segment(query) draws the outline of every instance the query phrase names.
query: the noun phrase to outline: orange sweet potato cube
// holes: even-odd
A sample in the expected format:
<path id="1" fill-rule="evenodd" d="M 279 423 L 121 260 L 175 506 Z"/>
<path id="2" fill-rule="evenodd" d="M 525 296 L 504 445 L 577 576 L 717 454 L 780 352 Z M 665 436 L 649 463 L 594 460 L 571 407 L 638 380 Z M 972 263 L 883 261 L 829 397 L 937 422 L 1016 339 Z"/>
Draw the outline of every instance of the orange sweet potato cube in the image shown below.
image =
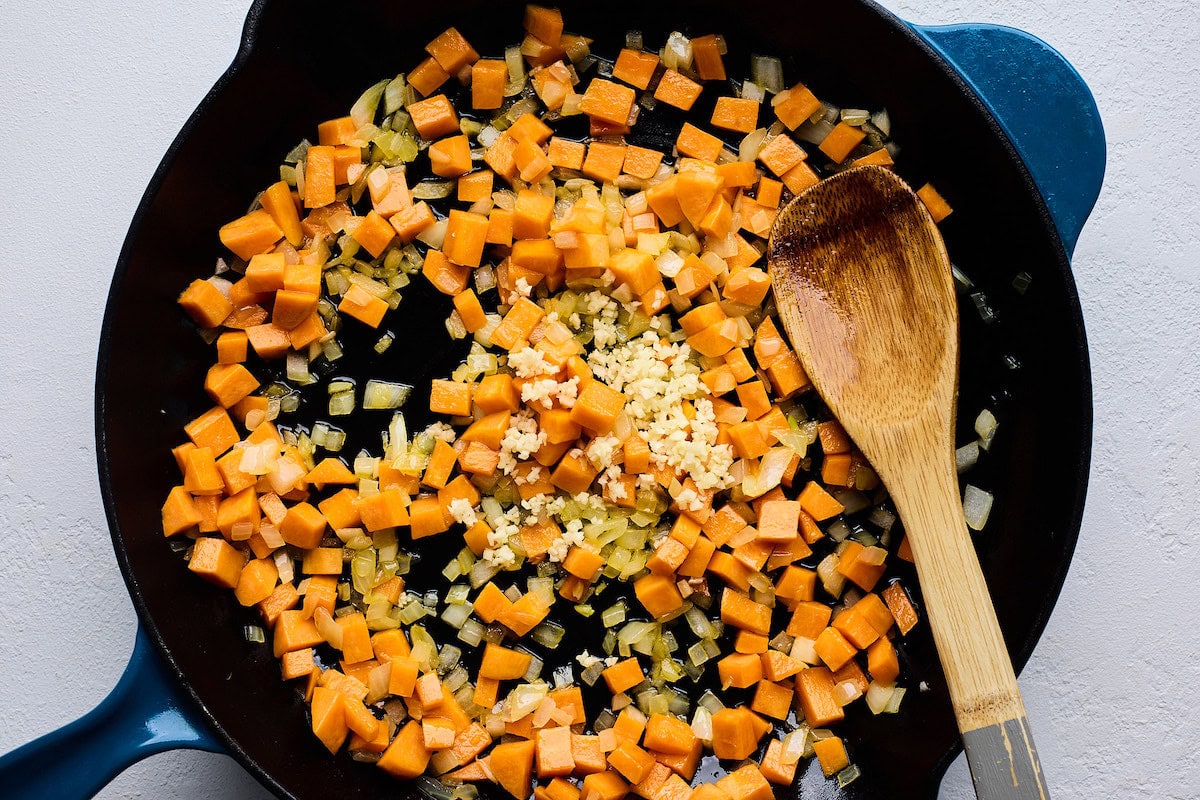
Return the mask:
<path id="1" fill-rule="evenodd" d="M 626 149 L 625 145 L 620 145 L 601 142 L 592 142 L 587 149 L 587 155 L 582 167 L 583 174 L 603 182 L 614 182 L 620 174 L 625 159 Z"/>
<path id="2" fill-rule="evenodd" d="M 222 226 L 219 230 L 220 242 L 241 258 L 248 261 L 253 255 L 269 251 L 283 236 L 283 232 L 268 212 L 262 209 L 258 209 Z"/>
<path id="3" fill-rule="evenodd" d="M 749 133 L 756 129 L 760 107 L 760 103 L 752 99 L 729 97 L 719 97 L 717 101 L 713 112 L 710 121 L 713 126 L 724 129 L 744 133 Z"/>
<path id="4" fill-rule="evenodd" d="M 338 310 L 374 328 L 378 327 L 389 307 L 385 301 L 371 294 L 361 287 L 354 285 L 346 292 L 338 306 Z"/>
<path id="5" fill-rule="evenodd" d="M 571 411 L 571 420 L 598 435 L 606 434 L 611 431 L 618 415 L 624 407 L 625 399 L 624 395 L 597 380 L 591 383 L 581 391 Z"/>
<path id="6" fill-rule="evenodd" d="M 430 160 L 431 170 L 437 175 L 444 177 L 456 177 L 465 173 L 471 169 L 471 160 L 470 145 L 467 135 L 450 136 L 439 140 L 431 144 L 427 152 Z"/>
<path id="7" fill-rule="evenodd" d="M 396 231 L 398 237 L 404 242 L 409 242 L 436 221 L 431 209 L 426 201 L 421 201 L 401 210 L 389 217 L 389 222 Z"/>
<path id="8" fill-rule="evenodd" d="M 694 65 L 699 77 L 703 80 L 726 80 L 726 72 L 716 35 L 710 34 L 704 36 L 693 38 L 692 43 Z"/>
<path id="9" fill-rule="evenodd" d="M 931 184 L 926 183 L 922 188 L 917 191 L 918 196 L 929 210 L 932 217 L 935 223 L 940 222 L 952 212 L 952 208 Z"/>
<path id="10" fill-rule="evenodd" d="M 781 134 L 772 138 L 759 152 L 757 157 L 759 161 L 777 176 L 783 176 L 791 169 L 806 159 L 806 153 L 789 136 Z"/>
<path id="11" fill-rule="evenodd" d="M 409 72 L 407 76 L 408 83 L 423 96 L 429 96 L 447 81 L 450 76 L 437 62 L 434 58 L 430 57 L 424 60 Z"/>
<path id="12" fill-rule="evenodd" d="M 453 416 L 469 416 L 471 412 L 471 399 L 473 384 L 437 379 L 431 381 L 430 410 L 436 413 L 445 414 Z"/>
<path id="13" fill-rule="evenodd" d="M 178 301 L 201 328 L 212 328 L 221 324 L 233 310 L 233 304 L 210 282 L 198 279 L 192 282 L 180 296 Z"/>
<path id="14" fill-rule="evenodd" d="M 453 106 L 443 93 L 409 105 L 407 109 L 418 132 L 424 139 L 433 139 L 458 132 L 459 128 L 458 117 Z"/>
<path id="15" fill-rule="evenodd" d="M 449 75 L 457 74 L 462 67 L 476 62 L 479 58 L 478 54 L 456 28 L 450 27 L 426 45 L 425 49 Z"/>
<path id="16" fill-rule="evenodd" d="M 513 350 L 518 343 L 527 340 L 530 334 L 545 315 L 542 308 L 527 298 L 522 297 L 513 306 L 505 316 L 491 336 L 492 343 L 507 350 Z"/>
<path id="17" fill-rule="evenodd" d="M 547 155 L 553 166 L 578 170 L 582 169 L 587 148 L 585 144 L 556 136 L 550 139 Z"/>
<path id="18" fill-rule="evenodd" d="M 215 406 L 191 421 L 183 429 L 197 448 L 210 448 L 214 457 L 219 457 L 240 440 L 229 414 L 223 407 Z"/>
<path id="19" fill-rule="evenodd" d="M 395 235 L 395 231 L 386 219 L 374 211 L 370 211 L 355 230 L 353 236 L 373 257 L 380 257 Z M 469 148 L 467 158 L 469 163 Z"/>
<path id="20" fill-rule="evenodd" d="M 651 574 L 638 579 L 634 584 L 635 593 L 639 601 L 654 618 L 659 618 L 678 610 L 683 604 L 683 600 L 672 579 L 663 575 Z"/>
<path id="21" fill-rule="evenodd" d="M 226 364 L 219 364 L 212 365 L 207 373 L 204 388 L 211 398 L 224 408 L 230 408 L 259 387 L 259 381 L 245 367 L 238 363 Z"/>
<path id="22" fill-rule="evenodd" d="M 850 125 L 843 121 L 838 124 L 825 138 L 818 148 L 837 164 L 843 162 L 854 149 L 865 139 L 866 135 L 860 128 Z"/>
<path id="23" fill-rule="evenodd" d="M 504 96 L 503 92 L 508 77 L 506 63 L 502 60 L 482 59 L 475 62 L 472 66 L 472 80 L 471 84 L 472 98 L 472 107 L 477 110 L 488 110 L 500 108 L 503 104 Z"/>
<path id="24" fill-rule="evenodd" d="M 798 83 L 788 90 L 788 95 L 785 99 L 774 106 L 774 111 L 777 117 L 791 130 L 795 130 L 798 126 L 811 118 L 819 111 L 823 111 L 823 105 L 808 88 L 802 84 Z"/>
<path id="25" fill-rule="evenodd" d="M 233 589 L 237 587 L 242 570 L 246 560 L 242 552 L 219 537 L 205 537 L 196 540 L 187 568 L 208 581 L 224 588 Z"/>
<path id="26" fill-rule="evenodd" d="M 543 239 L 549 235 L 551 222 L 554 218 L 555 198 L 530 189 L 525 189 L 518 192 L 514 207 L 513 232 L 514 239 Z"/>
<path id="27" fill-rule="evenodd" d="M 818 183 L 821 179 L 808 164 L 802 161 L 780 176 L 783 183 L 793 194 L 798 194 Z"/>
<path id="28" fill-rule="evenodd" d="M 617 125 L 626 125 L 635 100 L 635 92 L 627 87 L 598 77 L 592 79 L 579 104 L 580 111 L 597 120 Z"/>
<path id="29" fill-rule="evenodd" d="M 472 203 L 490 197 L 492 193 L 494 180 L 494 174 L 491 170 L 483 169 L 463 175 L 457 181 L 457 199 L 463 202 Z"/>
<path id="30" fill-rule="evenodd" d="M 676 141 L 676 148 L 681 154 L 702 160 L 715 163 L 721 152 L 723 144 L 719 138 L 700 129 L 690 123 L 684 123 Z"/>
<path id="31" fill-rule="evenodd" d="M 620 52 L 613 68 L 612 76 L 645 91 L 648 86 L 660 61 L 658 55 L 628 48 L 624 48 Z"/>
<path id="32" fill-rule="evenodd" d="M 655 99 L 685 111 L 690 110 L 695 101 L 699 96 L 702 90 L 702 86 L 673 69 L 667 69 L 661 78 L 654 94 Z"/>
<path id="33" fill-rule="evenodd" d="M 627 146 L 625 153 L 622 169 L 625 173 L 644 180 L 649 180 L 657 173 L 663 157 L 662 152 L 654 149 L 635 146 Z"/>
<path id="34" fill-rule="evenodd" d="M 642 295 L 658 283 L 660 279 L 657 267 L 652 256 L 648 254 L 631 248 L 627 248 L 618 252 L 610 257 L 607 267 L 616 275 L 618 283 L 629 285 L 634 294 Z"/>
<path id="35" fill-rule="evenodd" d="M 450 211 L 442 252 L 451 263 L 469 267 L 479 267 L 488 227 L 488 219 L 483 215 L 456 209 Z"/>

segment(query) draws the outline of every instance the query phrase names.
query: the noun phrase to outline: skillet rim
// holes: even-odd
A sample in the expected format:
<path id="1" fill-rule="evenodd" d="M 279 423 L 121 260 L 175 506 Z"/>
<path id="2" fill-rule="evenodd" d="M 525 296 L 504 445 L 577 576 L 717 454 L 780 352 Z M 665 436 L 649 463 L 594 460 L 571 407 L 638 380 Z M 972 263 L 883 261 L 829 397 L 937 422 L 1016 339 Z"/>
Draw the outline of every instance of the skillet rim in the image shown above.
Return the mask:
<path id="1" fill-rule="evenodd" d="M 102 499 L 115 554 L 138 618 L 179 687 L 195 702 L 191 711 L 203 718 L 229 754 L 277 797 L 294 797 L 231 736 L 203 702 L 166 645 L 140 587 L 140 582 L 131 565 L 117 515 L 108 456 L 106 387 L 109 379 L 116 300 L 122 291 L 134 246 L 140 237 L 149 211 L 180 151 L 210 107 L 229 85 L 235 82 L 259 43 L 259 23 L 274 0 L 254 0 L 248 11 L 236 56 L 189 116 L 159 162 L 135 211 L 114 268 L 98 342 L 94 417 L 98 474 Z M 854 0 L 881 21 L 895 39 L 915 48 L 945 76 L 975 111 L 1008 158 L 1032 199 L 1041 230 L 1029 232 L 1050 241 L 1066 307 L 1062 309 L 1072 332 L 1078 372 L 1074 377 L 1079 390 L 1076 413 L 1082 441 L 1076 457 L 1067 528 L 1057 543 L 1054 574 L 1026 634 L 1015 648 L 1008 642 L 1015 671 L 1019 675 L 1042 636 L 1065 583 L 1080 533 L 1090 473 L 1093 432 L 1093 391 L 1085 325 L 1071 263 L 1044 198 L 1021 155 L 989 107 L 954 66 L 944 58 L 906 21 L 872 0 Z M 935 792 L 952 760 L 963 750 L 957 739 L 935 764 L 928 777 Z"/>

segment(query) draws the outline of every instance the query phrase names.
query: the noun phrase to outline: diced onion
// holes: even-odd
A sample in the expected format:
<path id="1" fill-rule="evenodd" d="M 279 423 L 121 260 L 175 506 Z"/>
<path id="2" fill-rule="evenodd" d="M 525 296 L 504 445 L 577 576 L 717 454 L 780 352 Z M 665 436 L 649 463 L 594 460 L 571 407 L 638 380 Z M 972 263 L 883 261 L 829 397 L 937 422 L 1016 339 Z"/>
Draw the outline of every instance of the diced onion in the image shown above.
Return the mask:
<path id="1" fill-rule="evenodd" d="M 615 604 L 604 610 L 601 614 L 601 621 L 605 628 L 612 628 L 624 622 L 628 607 L 624 600 L 620 600 Z M 621 551 L 627 554 L 629 551 Z"/>
<path id="2" fill-rule="evenodd" d="M 844 514 L 854 514 L 867 508 L 870 504 L 870 499 L 862 492 L 851 489 L 837 489 L 831 493 L 844 508 Z"/>
<path id="3" fill-rule="evenodd" d="M 343 637 L 344 629 L 334 621 L 327 609 L 323 607 L 318 607 L 313 614 L 313 621 L 318 632 L 327 643 L 332 647 L 340 650 L 343 645 Z"/>
<path id="4" fill-rule="evenodd" d="M 818 564 L 817 571 L 825 590 L 834 597 L 840 597 L 847 578 L 837 571 L 839 560 L 837 554 L 830 554 Z"/>
<path id="5" fill-rule="evenodd" d="M 993 495 L 972 485 L 968 484 L 964 487 L 963 510 L 968 527 L 977 531 L 982 530 L 986 524 L 993 504 Z"/>
<path id="6" fill-rule="evenodd" d="M 446 219 L 441 219 L 425 228 L 422 232 L 417 235 L 418 240 L 432 248 L 439 249 L 443 246 L 448 224 Z"/>
<path id="7" fill-rule="evenodd" d="M 420 775 L 415 782 L 416 787 L 421 794 L 431 800 L 453 800 L 453 789 L 440 781 L 427 775 Z"/>
<path id="8" fill-rule="evenodd" d="M 974 425 L 974 429 L 979 438 L 979 444 L 984 450 L 988 450 L 994 438 L 998 425 L 996 418 L 992 412 L 988 409 L 983 409 L 976 418 Z"/>
<path id="9" fill-rule="evenodd" d="M 802 726 L 783 737 L 780 757 L 783 764 L 788 765 L 796 764 L 804 755 L 810 732 L 807 726 Z"/>
<path id="10" fill-rule="evenodd" d="M 448 605 L 442 614 L 440 618 L 453 628 L 461 630 L 469 619 L 473 609 L 471 605 Z"/>
<path id="11" fill-rule="evenodd" d="M 551 621 L 544 621 L 531 631 L 531 638 L 540 645 L 549 649 L 555 649 L 562 640 L 565 635 L 565 627 Z"/>
<path id="12" fill-rule="evenodd" d="M 328 408 L 330 416 L 345 416 L 350 414 L 354 411 L 356 404 L 354 392 L 352 390 L 339 392 L 330 395 Z"/>
<path id="13" fill-rule="evenodd" d="M 372 668 L 368 674 L 368 694 L 366 700 L 367 704 L 373 704 L 383 699 L 389 695 L 389 683 L 391 667 L 390 661 Z"/>
<path id="14" fill-rule="evenodd" d="M 589 686 L 593 686 L 600 677 L 605 667 L 603 661 L 598 661 L 583 670 L 580 677 L 582 681 Z M 596 730 L 601 730 L 598 726 Z"/>
<path id="15" fill-rule="evenodd" d="M 703 707 L 698 707 L 695 712 L 691 724 L 691 729 L 695 736 L 707 745 L 711 745 L 713 736 L 712 715 L 708 709 Z"/>
<path id="16" fill-rule="evenodd" d="M 521 684 L 511 691 L 505 703 L 506 707 L 504 717 L 507 722 L 514 722 L 533 712 L 538 708 L 549 691 L 549 687 L 544 684 Z"/>
<path id="17" fill-rule="evenodd" d="M 840 112 L 840 119 L 849 125 L 858 127 L 866 123 L 870 120 L 870 112 L 864 109 L 857 109 L 843 108 Z"/>
<path id="18" fill-rule="evenodd" d="M 872 681 L 869 685 L 866 694 L 866 703 L 872 713 L 877 715 L 883 712 L 887 706 L 891 698 L 894 691 L 894 686 L 888 686 Z"/>
<path id="19" fill-rule="evenodd" d="M 834 696 L 840 706 L 845 706 L 862 696 L 862 692 L 855 682 L 847 680 L 839 683 L 834 687 Z"/>
<path id="20" fill-rule="evenodd" d="M 290 583 L 294 578 L 294 569 L 292 560 L 286 552 L 281 550 L 274 554 L 274 559 L 281 583 Z"/>
<path id="21" fill-rule="evenodd" d="M 881 507 L 876 507 L 868 514 L 868 521 L 880 528 L 884 534 L 887 534 L 896 520 L 896 516 L 888 510 Z"/>
<path id="22" fill-rule="evenodd" d="M 742 99 L 752 100 L 759 103 L 763 102 L 766 97 L 766 92 L 763 87 L 751 80 L 747 80 L 742 83 L 739 94 Z"/>
<path id="23" fill-rule="evenodd" d="M 885 108 L 872 114 L 870 118 L 871 123 L 885 136 L 891 136 L 891 121 L 889 113 Z"/>
<path id="24" fill-rule="evenodd" d="M 690 69 L 693 61 L 693 50 L 690 38 L 675 30 L 669 35 L 662 54 L 664 65 L 671 69 L 682 71 Z"/>
<path id="25" fill-rule="evenodd" d="M 482 624 L 475 620 L 466 619 L 460 628 L 457 638 L 470 646 L 475 647 L 479 646 L 482 641 L 485 628 Z"/>
<path id="26" fill-rule="evenodd" d="M 751 78 L 752 82 L 762 87 L 768 92 L 775 93 L 782 91 L 784 87 L 782 61 L 778 58 L 755 55 L 751 56 Z"/>
<path id="27" fill-rule="evenodd" d="M 378 380 L 368 380 L 364 391 L 363 404 L 363 409 L 394 409 L 403 405 L 411 394 L 413 387 L 400 383 L 387 382 Z"/>
<path id="28" fill-rule="evenodd" d="M 414 199 L 421 200 L 442 199 L 448 197 L 454 191 L 455 183 L 451 181 L 426 180 L 415 184 L 411 189 L 411 194 Z"/>
<path id="29" fill-rule="evenodd" d="M 532 655 L 529 667 L 522 678 L 527 681 L 534 681 L 538 679 L 544 666 L 544 661 L 536 655 Z"/>
<path id="30" fill-rule="evenodd" d="M 835 126 L 832 122 L 822 120 L 815 123 L 804 123 L 798 126 L 794 132 L 795 137 L 808 143 L 818 145 L 825 140 L 833 130 Z"/>
<path id="31" fill-rule="evenodd" d="M 380 100 L 391 80 L 383 80 L 370 87 L 360 96 L 351 109 L 350 116 L 357 128 L 373 122 Z"/>
<path id="32" fill-rule="evenodd" d="M 706 690 L 697 702 L 698 707 L 706 708 L 712 715 L 726 707 L 718 697 L 710 690 Z"/>
<path id="33" fill-rule="evenodd" d="M 996 317 L 995 311 L 991 306 L 986 295 L 982 292 L 971 293 L 970 297 L 982 321 L 989 324 L 995 321 Z"/>

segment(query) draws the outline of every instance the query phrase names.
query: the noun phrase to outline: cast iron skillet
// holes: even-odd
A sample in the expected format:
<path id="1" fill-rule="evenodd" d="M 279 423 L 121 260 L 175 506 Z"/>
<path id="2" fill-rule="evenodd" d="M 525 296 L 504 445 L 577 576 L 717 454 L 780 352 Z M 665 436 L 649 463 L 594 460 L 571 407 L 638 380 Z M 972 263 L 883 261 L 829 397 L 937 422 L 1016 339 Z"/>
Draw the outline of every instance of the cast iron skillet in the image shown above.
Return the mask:
<path id="1" fill-rule="evenodd" d="M 147 189 L 117 265 L 102 333 L 97 380 L 97 447 L 102 489 L 116 553 L 144 627 L 131 667 L 109 700 L 82 720 L 0 760 L 0 776 L 17 797 L 88 796 L 129 762 L 171 746 L 226 750 L 280 797 L 417 797 L 413 789 L 343 755 L 332 760 L 309 732 L 304 706 L 293 687 L 282 683 L 269 646 L 246 642 L 241 626 L 255 621 L 231 596 L 189 576 L 160 534 L 159 507 L 178 477 L 168 449 L 182 441 L 182 424 L 211 405 L 200 389 L 211 356 L 173 302 L 188 281 L 209 274 L 220 249 L 214 231 L 244 210 L 256 191 L 271 182 L 282 154 L 320 121 L 344 113 L 364 86 L 418 63 L 422 45 L 452 23 L 484 54 L 495 54 L 518 37 L 522 3 L 498 0 L 432 4 L 342 2 L 256 0 L 236 60 L 184 127 Z M 600 54 L 614 55 L 628 28 L 642 29 L 648 43 L 661 43 L 670 30 L 725 33 L 731 76 L 747 75 L 750 52 L 781 55 L 789 77 L 802 77 L 823 99 L 890 109 L 905 176 L 933 180 L 957 211 L 942 225 L 950 253 L 995 314 L 985 323 L 963 293 L 960 438 L 967 441 L 978 409 L 992 407 L 1000 420 L 1000 436 L 968 480 L 997 494 L 992 520 L 975 541 L 1016 667 L 1028 660 L 1065 578 L 1080 525 L 1090 453 L 1091 393 L 1085 334 L 1067 257 L 1101 186 L 1104 141 L 1092 97 L 1062 56 L 1026 34 L 997 27 L 913 28 L 868 2 L 752 4 L 698 0 L 681 9 L 652 3 L 592 3 L 564 8 L 568 29 L 595 37 Z M 959 742 L 929 630 L 922 624 L 905 641 L 902 666 L 909 691 L 902 714 L 872 719 L 860 708 L 844 729 L 863 777 L 841 791 L 812 765 L 784 795 L 821 798 L 932 797 Z M 384 369 L 419 386 L 452 367 L 462 351 L 437 343 L 448 303 L 428 289 L 415 289 L 388 323 L 399 336 Z M 1011 283 L 1022 270 L 1033 279 L 1023 295 Z M 429 574 L 445 562 L 431 557 Z"/>

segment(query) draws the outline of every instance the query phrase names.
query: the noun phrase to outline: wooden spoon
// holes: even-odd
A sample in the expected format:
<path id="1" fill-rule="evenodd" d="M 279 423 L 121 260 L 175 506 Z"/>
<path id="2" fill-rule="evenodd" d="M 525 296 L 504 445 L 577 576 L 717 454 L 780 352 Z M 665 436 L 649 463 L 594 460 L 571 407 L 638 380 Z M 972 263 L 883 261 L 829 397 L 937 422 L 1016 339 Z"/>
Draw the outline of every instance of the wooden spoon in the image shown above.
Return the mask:
<path id="1" fill-rule="evenodd" d="M 983 799 L 1048 797 L 1014 672 L 964 518 L 955 470 L 953 434 L 957 394 L 958 318 L 949 260 L 939 231 L 914 191 L 888 169 L 872 166 L 851 169 L 822 181 L 796 198 L 777 216 L 768 246 L 769 267 L 780 317 L 803 365 L 819 393 L 880 476 L 894 500 L 909 539 L 931 625 L 978 797 Z"/>

